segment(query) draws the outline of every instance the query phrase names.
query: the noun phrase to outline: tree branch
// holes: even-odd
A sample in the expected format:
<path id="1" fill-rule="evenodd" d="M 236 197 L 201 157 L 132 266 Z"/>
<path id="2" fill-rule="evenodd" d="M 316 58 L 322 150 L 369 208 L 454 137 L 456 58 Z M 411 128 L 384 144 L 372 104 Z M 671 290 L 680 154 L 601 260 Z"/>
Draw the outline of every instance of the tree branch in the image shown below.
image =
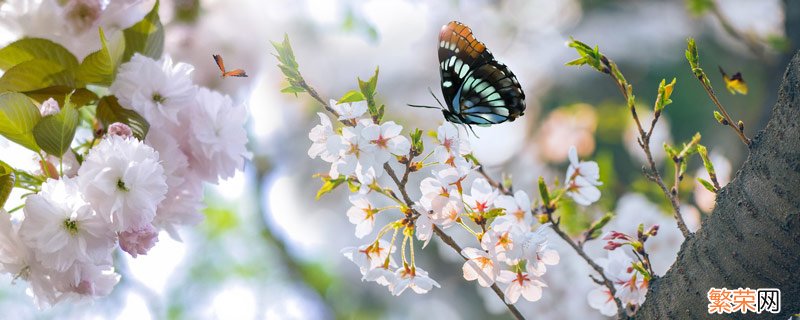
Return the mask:
<path id="1" fill-rule="evenodd" d="M 747 159 L 733 180 L 718 192 L 714 212 L 704 221 L 701 230 L 683 243 L 676 261 L 665 276 L 652 282 L 646 301 L 636 316 L 642 319 L 693 318 L 709 318 L 707 293 L 710 288 L 777 288 L 781 290 L 781 312 L 777 314 L 764 312 L 746 315 L 747 319 L 784 319 L 800 311 L 800 249 L 800 156 L 800 54 L 796 54 L 789 65 L 768 125 L 752 141 Z M 741 313 L 732 317 L 745 317 Z"/>

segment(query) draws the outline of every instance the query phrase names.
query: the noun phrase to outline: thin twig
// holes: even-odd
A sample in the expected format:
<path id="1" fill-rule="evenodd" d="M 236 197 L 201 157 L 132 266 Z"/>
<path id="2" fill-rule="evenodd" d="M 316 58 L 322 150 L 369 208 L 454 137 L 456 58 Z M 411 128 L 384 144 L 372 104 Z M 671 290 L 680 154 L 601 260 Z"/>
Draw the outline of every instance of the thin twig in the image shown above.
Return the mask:
<path id="1" fill-rule="evenodd" d="M 512 194 L 511 193 L 509 189 L 508 191 L 503 184 L 498 182 L 491 178 L 488 174 L 484 169 L 483 165 L 479 164 L 477 164 L 477 172 L 483 176 L 491 186 L 497 189 L 502 193 L 508 195 Z"/>
<path id="2" fill-rule="evenodd" d="M 616 295 L 616 290 L 613 283 L 605 274 L 604 269 L 600 266 L 584 251 L 582 247 L 576 244 L 560 227 L 560 221 L 556 221 L 552 219 L 552 211 L 543 206 L 542 210 L 548 215 L 548 220 L 552 222 L 552 226 L 551 229 L 560 237 L 571 246 L 576 253 L 589 264 L 591 268 L 595 270 L 603 280 L 601 282 L 592 277 L 594 281 L 605 286 L 610 292 L 618 309 L 618 318 L 621 319 L 626 318 L 625 314 L 625 310 L 620 299 Z"/>
<path id="3" fill-rule="evenodd" d="M 733 25 L 728 18 L 722 13 L 716 0 L 710 0 L 710 10 L 713 16 L 715 16 L 725 31 L 732 37 L 737 39 L 741 42 L 755 55 L 762 60 L 766 60 L 764 48 L 751 37 L 749 37 L 741 32 L 736 28 Z"/>
<path id="4" fill-rule="evenodd" d="M 446 244 L 459 253 L 460 256 L 465 260 L 469 260 L 460 253 L 462 249 L 453 239 L 437 226 L 434 225 L 433 230 L 436 235 Z M 514 305 L 505 303 L 505 295 L 496 283 L 493 283 L 491 288 L 507 307 L 512 315 L 518 320 L 525 319 L 518 309 Z"/>
<path id="5" fill-rule="evenodd" d="M 405 183 L 397 177 L 398 176 L 388 163 L 384 164 L 384 168 L 399 190 L 407 206 L 414 211 L 417 211 L 413 207 L 413 202 L 407 192 Z M 465 256 L 462 255 L 462 248 L 448 235 L 437 226 L 433 225 L 433 229 L 435 234 L 446 244 L 456 251 L 463 259 L 468 260 Z M 511 313 L 516 319 L 521 320 L 525 318 L 514 305 L 505 302 L 505 295 L 496 283 L 490 287 L 503 302 Z"/>
<path id="6" fill-rule="evenodd" d="M 413 153 L 410 153 L 408 160 L 405 165 L 405 170 L 402 179 L 398 177 L 393 169 L 388 162 L 384 164 L 384 168 L 397 187 L 407 207 L 411 209 L 416 216 L 421 215 L 413 207 L 413 202 L 406 189 L 409 175 L 411 171 L 410 167 L 412 163 Z M 309 85 L 303 79 L 299 84 L 310 96 L 321 104 L 329 112 L 338 118 L 338 113 L 328 105 L 322 97 Z M 524 317 L 514 305 L 505 303 L 505 296 L 497 284 L 493 284 L 491 288 L 506 306 L 515 319 L 520 320 L 524 320 Z M 449 236 L 434 224 L 434 232 L 439 238 L 458 253 L 462 258 L 467 259 L 461 253 L 461 247 Z M 345 125 L 354 126 L 356 122 L 352 121 L 339 120 Z"/>
<path id="7" fill-rule="evenodd" d="M 672 194 L 665 184 L 653 159 L 649 144 L 651 136 L 657 120 L 660 114 L 655 112 L 649 132 L 645 132 L 638 117 L 635 107 L 635 101 L 629 95 L 629 91 L 632 91 L 632 87 L 628 84 L 626 80 L 617 76 L 617 74 L 621 74 L 616 64 L 612 61 L 603 56 L 602 62 L 612 71 L 608 73 L 617 85 L 627 104 L 639 132 L 639 143 L 646 156 L 648 164 L 650 168 L 650 174 L 655 182 L 669 200 L 674 212 L 673 212 L 679 228 L 686 239 L 691 235 L 691 233 L 685 223 L 680 210 L 677 194 Z"/>
<path id="8" fill-rule="evenodd" d="M 712 101 L 718 109 L 723 116 L 725 120 L 727 126 L 731 127 L 737 134 L 744 144 L 748 146 L 751 144 L 751 141 L 745 134 L 737 125 L 730 116 L 726 110 L 722 105 L 718 99 L 713 89 L 708 84 L 703 78 L 697 77 L 706 92 Z M 706 77 L 705 73 L 701 73 L 701 77 Z"/>

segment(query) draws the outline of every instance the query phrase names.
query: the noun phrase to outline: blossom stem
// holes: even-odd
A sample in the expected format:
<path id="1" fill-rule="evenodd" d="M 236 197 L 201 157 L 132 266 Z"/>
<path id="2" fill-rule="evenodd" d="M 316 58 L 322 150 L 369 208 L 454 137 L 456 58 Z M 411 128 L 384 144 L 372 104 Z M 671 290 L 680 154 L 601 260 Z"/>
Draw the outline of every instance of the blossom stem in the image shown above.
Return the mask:
<path id="1" fill-rule="evenodd" d="M 711 100 L 719 110 L 725 119 L 726 125 L 732 128 L 737 134 L 740 139 L 745 145 L 749 146 L 751 143 L 751 141 L 737 125 L 737 124 L 730 116 L 726 110 L 722 105 L 718 99 L 714 91 L 703 78 L 707 77 L 704 72 L 700 71 L 701 73 L 698 77 L 698 79 Z"/>
<path id="2" fill-rule="evenodd" d="M 412 267 L 416 268 L 415 267 L 415 256 L 413 240 L 410 236 L 409 238 L 410 256 L 411 263 Z"/>
<path id="3" fill-rule="evenodd" d="M 506 195 L 511 195 L 511 194 L 510 190 L 508 190 L 500 183 L 491 178 L 480 163 L 476 162 L 475 163 L 478 167 L 477 169 L 478 173 L 482 175 L 489 183 L 491 186 L 497 189 L 502 193 Z"/>
<path id="4" fill-rule="evenodd" d="M 609 74 L 617 85 L 627 104 L 639 132 L 639 144 L 646 156 L 650 173 L 648 174 L 659 187 L 669 200 L 678 226 L 685 238 L 688 238 L 692 234 L 687 227 L 680 210 L 677 194 L 672 194 L 665 184 L 653 159 L 652 153 L 650 149 L 650 138 L 658 118 L 658 113 L 655 114 L 649 132 L 645 132 L 635 109 L 635 101 L 632 96 L 632 86 L 621 76 L 621 72 L 615 63 L 603 55 L 601 60 L 610 71 Z"/>
<path id="5" fill-rule="evenodd" d="M 466 230 L 471 234 L 477 238 L 478 236 L 478 234 L 474 231 L 467 225 L 462 221 L 457 222 Z"/>
<path id="6" fill-rule="evenodd" d="M 411 156 L 406 164 L 406 167 L 402 181 L 387 161 L 383 166 L 384 168 L 397 187 L 406 205 L 418 216 L 420 215 L 413 207 L 413 202 L 406 189 L 406 184 L 408 181 L 408 177 L 412 157 Z M 462 248 L 447 234 L 434 224 L 433 229 L 434 233 L 444 242 L 453 249 L 466 261 L 469 260 L 461 253 Z M 304 88 L 309 94 L 313 98 L 321 104 L 330 113 L 338 118 L 339 114 L 328 105 L 311 86 L 306 83 L 303 78 L 298 85 Z M 495 282 L 491 287 L 497 296 L 501 299 L 515 319 L 520 320 L 526 319 L 513 304 L 509 304 L 505 302 L 505 296 L 503 292 Z M 339 121 L 345 125 L 355 126 L 355 121 Z M 502 185 L 495 183 L 500 189 Z M 480 167 L 478 171 L 483 171 Z M 397 197 L 390 197 L 395 199 Z"/>
<path id="7" fill-rule="evenodd" d="M 552 222 L 552 226 L 551 229 L 560 237 L 572 247 L 575 252 L 589 264 L 591 268 L 595 270 L 599 274 L 602 279 L 602 283 L 610 292 L 617 307 L 617 314 L 619 319 L 623 319 L 626 318 L 624 306 L 622 304 L 620 299 L 616 295 L 616 290 L 613 283 L 611 281 L 605 274 L 603 268 L 599 265 L 584 251 L 582 247 L 575 243 L 564 231 L 560 229 L 560 221 L 553 220 L 552 215 L 553 211 L 545 207 L 545 208 L 540 209 L 547 213 L 548 220 Z"/>
<path id="8" fill-rule="evenodd" d="M 389 176 L 395 183 L 401 194 L 409 207 L 416 211 L 412 206 L 413 202 L 406 191 L 406 186 L 397 176 L 395 172 L 388 163 L 384 164 L 384 168 Z M 462 254 L 462 248 L 457 244 L 453 238 L 448 235 L 436 225 L 433 225 L 433 231 L 442 241 L 453 249 L 466 261 L 470 260 Z M 505 295 L 496 283 L 490 286 L 497 296 L 501 299 L 515 319 L 520 320 L 526 319 L 519 311 L 513 304 L 509 304 L 505 302 Z"/>

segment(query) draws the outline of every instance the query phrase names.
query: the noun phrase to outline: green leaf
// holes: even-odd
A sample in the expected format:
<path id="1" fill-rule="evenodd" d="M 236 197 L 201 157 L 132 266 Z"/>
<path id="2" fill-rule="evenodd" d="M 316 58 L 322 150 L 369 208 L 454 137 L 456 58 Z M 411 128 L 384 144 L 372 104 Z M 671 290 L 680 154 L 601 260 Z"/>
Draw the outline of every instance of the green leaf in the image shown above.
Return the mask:
<path id="1" fill-rule="evenodd" d="M 348 103 L 354 102 L 363 101 L 366 99 L 364 95 L 360 92 L 359 91 L 351 90 L 343 95 L 337 102 L 337 104 Z"/>
<path id="2" fill-rule="evenodd" d="M 296 86 L 291 85 L 287 87 L 280 90 L 281 93 L 289 93 L 293 94 L 302 93 L 306 91 L 304 88 L 297 86 Z"/>
<path id="3" fill-rule="evenodd" d="M 97 118 L 106 128 L 113 123 L 118 122 L 126 124 L 131 128 L 134 136 L 143 141 L 149 129 L 149 124 L 143 117 L 133 110 L 123 108 L 119 103 L 115 96 L 105 96 L 99 100 L 96 112 Z"/>
<path id="4" fill-rule="evenodd" d="M 109 43 L 102 28 L 99 28 L 99 35 L 101 42 L 101 49 L 88 55 L 83 61 L 79 67 L 77 74 L 77 80 L 82 86 L 86 84 L 95 84 L 105 86 L 110 86 L 114 79 L 117 68 L 121 62 L 125 49 L 125 38 L 121 35 L 112 38 L 112 42 Z"/>
<path id="5" fill-rule="evenodd" d="M 541 198 L 545 207 L 549 207 L 550 205 L 551 200 L 548 188 L 545 182 L 544 177 L 540 176 L 538 182 L 538 186 Z"/>
<path id="6" fill-rule="evenodd" d="M 68 101 L 61 107 L 60 112 L 55 114 L 43 117 L 34 128 L 33 135 L 38 145 L 48 154 L 60 157 L 68 150 L 73 139 L 79 122 L 79 114 L 73 104 Z M 69 100 L 69 96 L 65 99 Z"/>
<path id="7" fill-rule="evenodd" d="M 716 188 L 708 181 L 702 178 L 696 178 L 699 183 L 701 183 L 702 186 L 709 191 L 715 193 L 717 192 Z"/>
<path id="8" fill-rule="evenodd" d="M 422 139 L 422 135 L 423 131 L 417 128 L 418 129 L 416 129 L 410 133 L 411 143 L 413 150 L 416 154 L 422 154 L 424 151 L 424 144 Z"/>
<path id="9" fill-rule="evenodd" d="M 587 63 L 587 62 L 586 58 L 582 57 L 581 57 L 565 63 L 565 66 L 581 66 Z"/>
<path id="10" fill-rule="evenodd" d="M 782 53 L 786 53 L 791 48 L 791 44 L 788 38 L 784 36 L 772 34 L 773 35 L 767 35 L 766 40 L 767 43 L 772 49 Z"/>
<path id="11" fill-rule="evenodd" d="M 129 28 L 123 30 L 125 41 L 125 47 L 122 61 L 128 61 L 136 52 L 154 59 L 159 59 L 163 53 L 164 43 L 164 30 L 158 14 L 158 9 L 161 2 L 157 1 L 149 13 L 140 21 Z"/>
<path id="12" fill-rule="evenodd" d="M 24 94 L 12 92 L 0 93 L 0 134 L 12 141 L 34 151 L 39 151 L 40 149 L 35 140 L 33 133 L 34 128 L 41 119 L 41 115 L 36 105 Z"/>
<path id="13" fill-rule="evenodd" d="M 89 104 L 95 103 L 99 98 L 95 93 L 85 88 L 72 89 L 72 88 L 64 86 L 55 86 L 37 90 L 25 92 L 26 95 L 37 102 L 40 103 L 50 98 L 54 99 L 58 102 L 59 106 L 63 106 L 68 95 L 70 96 L 70 102 L 74 104 L 76 109 Z"/>
<path id="14" fill-rule="evenodd" d="M 504 212 L 507 211 L 503 208 L 493 208 L 488 211 L 484 212 L 483 216 L 487 219 L 491 219 L 500 216 L 507 214 Z"/>
<path id="15" fill-rule="evenodd" d="M 12 91 L 15 92 L 23 92 L 32 91 L 54 86 L 60 86 L 75 87 L 75 70 L 69 69 L 58 63 L 49 60 L 35 59 L 20 63 L 6 71 L 0 79 L 0 92 Z"/>
<path id="16" fill-rule="evenodd" d="M 284 34 L 284 39 L 281 43 L 271 41 L 271 43 L 276 50 L 278 54 L 276 55 L 280 63 L 285 66 L 289 67 L 289 70 L 296 70 L 299 66 L 295 58 L 289 39 L 288 34 Z"/>
<path id="17" fill-rule="evenodd" d="M 598 220 L 591 224 L 591 225 L 587 231 L 587 235 L 586 240 L 596 239 L 598 237 L 602 234 L 602 228 L 613 218 L 614 214 L 609 212 L 602 217 Z"/>
<path id="18" fill-rule="evenodd" d="M 324 183 L 322 187 L 318 191 L 316 195 L 315 199 L 318 200 L 324 195 L 332 191 L 347 180 L 345 177 L 333 179 L 325 177 L 322 179 Z"/>
<path id="19" fill-rule="evenodd" d="M 7 200 L 14 186 L 15 182 L 15 176 L 13 168 L 4 162 L 0 160 L 0 208 L 2 208 Z"/>
<path id="20" fill-rule="evenodd" d="M 363 81 L 358 77 L 358 83 L 362 94 L 369 100 L 373 98 L 376 92 L 377 83 L 379 70 L 377 66 L 372 78 L 371 76 L 367 81 Z"/>
<path id="21" fill-rule="evenodd" d="M 687 8 L 694 16 L 699 16 L 703 14 L 714 6 L 713 0 L 687 0 L 686 3 Z"/>
<path id="22" fill-rule="evenodd" d="M 371 77 L 366 81 L 364 81 L 359 78 L 357 79 L 360 90 L 368 104 L 368 110 L 370 115 L 375 123 L 380 123 L 383 115 L 382 105 L 380 109 L 377 106 L 374 98 L 376 92 L 379 69 L 377 66 L 376 69 L 372 77 Z"/>
<path id="23" fill-rule="evenodd" d="M 0 49 L 0 69 L 7 70 L 12 67 L 26 61 L 35 60 L 45 60 L 53 62 L 60 65 L 65 69 L 74 70 L 78 69 L 78 62 L 75 56 L 62 46 L 49 40 L 40 38 L 25 38 L 14 42 Z"/>
<path id="24" fill-rule="evenodd" d="M 690 64 L 690 66 L 695 74 L 697 74 L 696 68 L 697 70 L 699 67 L 699 55 L 694 38 L 687 38 L 687 49 L 685 53 L 687 60 Z"/>

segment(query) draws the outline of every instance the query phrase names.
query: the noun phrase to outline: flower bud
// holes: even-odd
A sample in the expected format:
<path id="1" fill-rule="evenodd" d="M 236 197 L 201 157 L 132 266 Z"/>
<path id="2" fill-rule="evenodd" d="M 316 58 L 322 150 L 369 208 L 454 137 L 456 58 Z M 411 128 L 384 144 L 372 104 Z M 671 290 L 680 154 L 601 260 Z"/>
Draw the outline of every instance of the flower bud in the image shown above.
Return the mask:
<path id="1" fill-rule="evenodd" d="M 52 98 L 49 98 L 43 102 L 39 108 L 40 112 L 43 117 L 56 114 L 60 112 L 60 108 L 57 101 Z"/>
<path id="2" fill-rule="evenodd" d="M 132 132 L 131 128 L 127 125 L 123 123 L 117 122 L 111 124 L 108 128 L 108 134 L 110 135 L 114 135 L 119 136 L 125 138 L 129 138 L 132 136 Z"/>
<path id="3" fill-rule="evenodd" d="M 150 224 L 148 224 L 143 227 L 125 231 L 119 233 L 119 245 L 122 250 L 129 253 L 134 258 L 140 255 L 145 255 L 155 244 L 158 240 L 158 231 Z"/>

